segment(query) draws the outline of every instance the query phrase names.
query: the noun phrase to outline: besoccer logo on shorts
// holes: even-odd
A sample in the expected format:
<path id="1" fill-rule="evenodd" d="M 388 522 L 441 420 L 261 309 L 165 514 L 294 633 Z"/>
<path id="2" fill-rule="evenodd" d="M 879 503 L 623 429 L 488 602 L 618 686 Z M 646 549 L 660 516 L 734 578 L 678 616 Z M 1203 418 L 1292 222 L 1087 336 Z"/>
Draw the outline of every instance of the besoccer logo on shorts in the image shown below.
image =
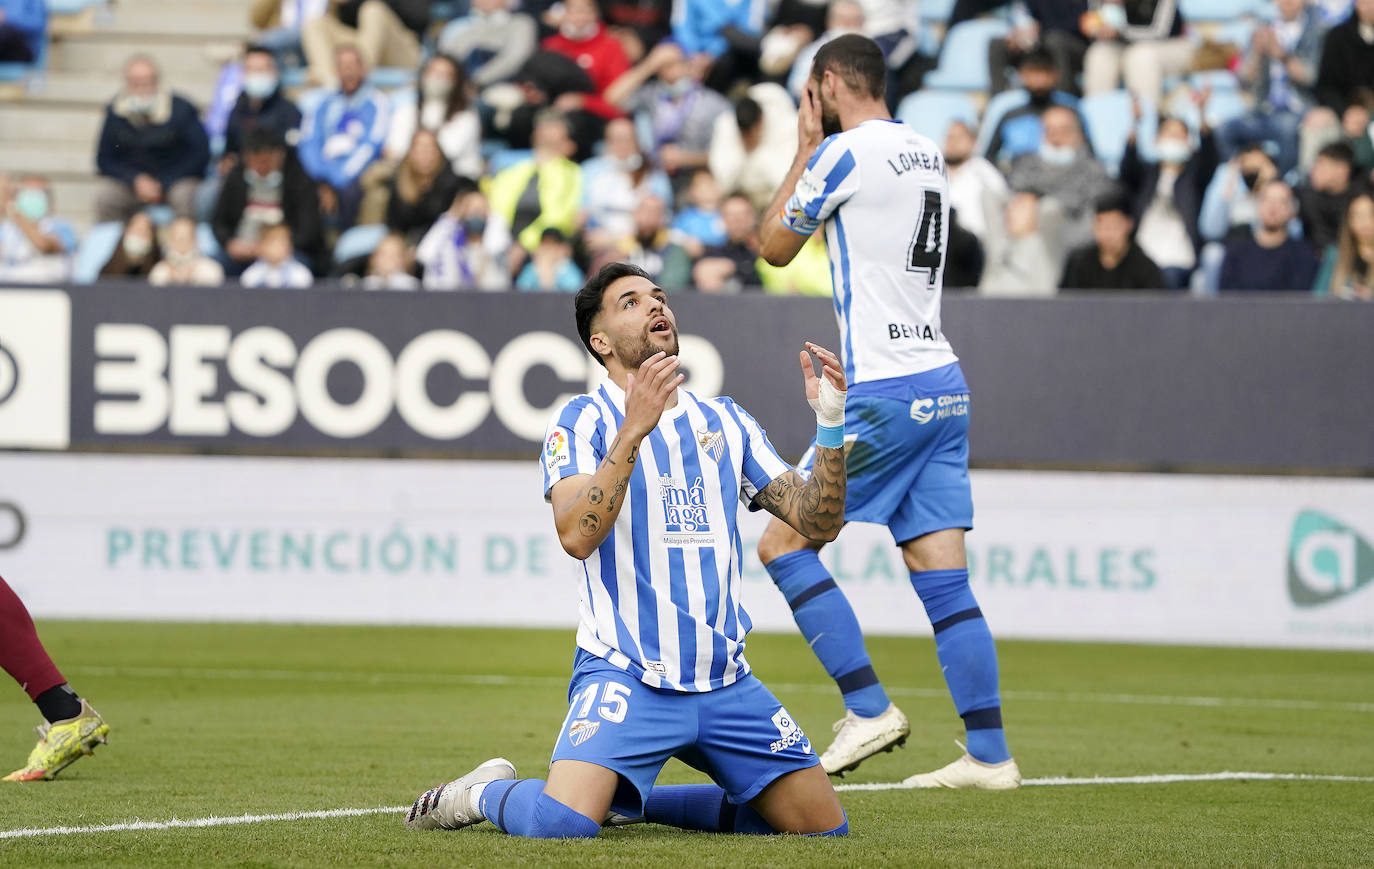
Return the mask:
<path id="1" fill-rule="evenodd" d="M 769 744 L 772 753 L 777 753 L 794 745 L 801 744 L 802 753 L 811 753 L 811 746 L 804 733 L 784 708 L 780 708 L 772 717 L 772 721 L 778 730 L 781 738 Z"/>

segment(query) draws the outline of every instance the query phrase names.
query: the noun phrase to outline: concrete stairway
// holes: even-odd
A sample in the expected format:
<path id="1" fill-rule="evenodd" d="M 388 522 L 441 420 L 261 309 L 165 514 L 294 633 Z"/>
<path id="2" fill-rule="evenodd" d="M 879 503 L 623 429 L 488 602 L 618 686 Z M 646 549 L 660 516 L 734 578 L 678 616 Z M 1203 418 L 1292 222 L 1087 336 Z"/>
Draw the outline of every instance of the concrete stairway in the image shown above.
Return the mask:
<path id="1" fill-rule="evenodd" d="M 209 102 L 219 70 L 209 50 L 245 41 L 251 34 L 248 18 L 250 0 L 115 0 L 111 6 L 69 21 L 53 19 L 49 72 L 30 87 L 13 89 L 0 94 L 0 170 L 14 174 L 40 173 L 53 181 L 57 212 L 83 232 L 93 221 L 93 194 L 96 187 L 95 152 L 105 107 L 121 85 L 123 63 L 134 53 L 147 53 L 161 65 L 164 82 L 203 109 Z"/>

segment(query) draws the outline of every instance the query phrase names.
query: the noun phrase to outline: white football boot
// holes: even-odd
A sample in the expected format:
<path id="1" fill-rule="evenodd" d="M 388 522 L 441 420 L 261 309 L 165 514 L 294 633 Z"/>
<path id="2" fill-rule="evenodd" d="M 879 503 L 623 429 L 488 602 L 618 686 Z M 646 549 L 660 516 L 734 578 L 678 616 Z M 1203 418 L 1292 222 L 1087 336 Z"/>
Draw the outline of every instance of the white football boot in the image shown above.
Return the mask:
<path id="1" fill-rule="evenodd" d="M 404 818 L 405 827 L 412 830 L 459 829 L 485 820 L 477 803 L 483 786 L 492 781 L 516 779 L 515 767 L 502 757 L 484 762 L 472 771 L 457 779 L 430 789 L 420 796 Z"/>
<path id="2" fill-rule="evenodd" d="M 967 788 L 997 790 L 1009 790 L 1018 788 L 1021 783 L 1021 775 L 1015 760 L 1011 759 L 995 764 L 988 764 L 974 758 L 965 751 L 964 756 L 942 768 L 929 773 L 917 774 L 905 779 L 903 785 L 912 788 Z M 955 742 L 964 750 L 963 743 Z"/>
<path id="3" fill-rule="evenodd" d="M 878 716 L 870 718 L 861 717 L 848 710 L 845 717 L 834 724 L 835 739 L 820 757 L 821 765 L 826 774 L 839 776 L 858 767 L 864 760 L 881 751 L 891 751 L 905 743 L 910 731 L 908 719 L 895 705 L 890 704 L 886 710 Z"/>

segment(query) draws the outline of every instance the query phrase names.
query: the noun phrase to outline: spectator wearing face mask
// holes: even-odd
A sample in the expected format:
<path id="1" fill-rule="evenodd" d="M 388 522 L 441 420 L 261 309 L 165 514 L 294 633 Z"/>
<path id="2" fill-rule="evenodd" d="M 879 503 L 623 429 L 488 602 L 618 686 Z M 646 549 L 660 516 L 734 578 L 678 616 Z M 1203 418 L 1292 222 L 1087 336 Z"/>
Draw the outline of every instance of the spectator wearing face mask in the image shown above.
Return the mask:
<path id="1" fill-rule="evenodd" d="M 480 118 L 470 99 L 468 76 L 456 59 L 441 54 L 430 58 L 420 70 L 415 99 L 393 101 L 388 134 L 383 149 L 383 160 L 393 164 L 404 157 L 417 131 L 422 129 L 435 133 L 440 148 L 456 175 L 476 180 L 483 174 Z"/>
<path id="2" fill-rule="evenodd" d="M 151 205 L 169 204 L 177 216 L 194 217 L 196 191 L 209 163 L 209 142 L 194 105 L 162 86 L 159 70 L 151 58 L 139 54 L 125 64 L 123 89 L 107 107 L 97 152 L 97 164 L 102 180 L 95 197 L 96 217 L 98 222 L 124 221 L 135 211 Z"/>
<path id="3" fill-rule="evenodd" d="M 163 258 L 153 269 L 149 276 L 149 282 L 156 286 L 218 286 L 223 283 L 225 275 L 221 265 L 200 251 L 197 242 L 195 221 L 182 218 L 174 221 L 168 226 L 164 234 Z"/>
<path id="4" fill-rule="evenodd" d="M 260 126 L 245 134 L 243 158 L 226 176 L 211 222 L 211 227 L 223 251 L 221 262 L 229 276 L 237 276 L 259 256 L 263 232 L 269 227 L 283 223 L 291 230 L 294 252 L 313 264 L 317 261 L 322 243 L 319 207 L 314 183 L 275 131 Z"/>
<path id="5" fill-rule="evenodd" d="M 1084 138 L 1079 117 L 1073 109 L 1061 106 L 1052 106 L 1043 113 L 1044 139 L 1038 153 L 1025 155 L 1015 160 L 1009 179 L 1010 187 L 1015 191 L 1032 190 L 1059 203 L 1065 216 L 1064 243 L 1068 250 L 1087 244 L 1091 239 L 1095 202 L 1113 186 L 1101 163 L 1092 156 Z"/>
<path id="6" fill-rule="evenodd" d="M 1045 139 L 1042 118 L 1046 111 L 1055 106 L 1074 106 L 1076 101 L 1073 96 L 1061 90 L 1059 69 L 1049 54 L 1042 49 L 1032 49 L 1024 54 L 1019 65 L 1022 86 L 1027 94 L 1027 103 L 1010 110 L 999 120 L 987 147 L 986 153 L 989 159 L 1001 165 L 1008 165 L 1018 157 L 1038 152 Z"/>
<path id="7" fill-rule="evenodd" d="M 583 185 L 582 218 L 584 239 L 591 254 L 595 256 L 611 248 L 618 240 L 631 234 L 634 226 L 634 209 L 645 196 L 656 196 L 665 202 L 672 199 L 672 188 L 666 175 L 651 164 L 639 148 L 633 122 L 627 118 L 618 118 L 607 123 L 602 154 L 582 163 Z"/>
<path id="8" fill-rule="evenodd" d="M 949 196 L 951 209 L 958 212 L 961 225 L 981 242 L 985 236 L 989 220 L 1000 220 L 1000 214 L 985 212 L 986 193 L 990 193 L 999 200 L 1005 197 L 1009 191 L 1006 180 L 1000 171 L 987 160 L 974 154 L 976 134 L 970 123 L 962 120 L 954 120 L 947 129 L 944 147 L 945 160 L 949 176 Z"/>
<path id="9" fill-rule="evenodd" d="M 224 158 L 236 159 L 241 152 L 244 135 L 249 128 L 265 127 L 276 131 L 284 141 L 293 137 L 300 127 L 302 118 L 299 108 L 282 92 L 279 67 L 274 55 L 265 47 L 254 45 L 247 49 L 244 56 L 242 90 L 229 116 L 225 131 Z M 222 168 L 226 173 L 228 168 L 222 164 Z"/>
<path id="10" fill-rule="evenodd" d="M 68 280 L 71 275 L 71 259 L 77 245 L 76 233 L 65 220 L 52 215 L 52 195 L 48 180 L 38 176 L 28 176 L 14 183 L 8 174 L 0 173 L 0 281 L 16 283 L 56 283 Z"/>
<path id="11" fill-rule="evenodd" d="M 720 94 L 704 86 L 694 76 L 682 51 L 673 43 L 664 43 L 653 50 L 646 60 L 613 84 L 606 97 L 647 122 L 658 165 L 673 178 L 675 184 L 685 183 L 691 170 L 708 165 L 711 140 L 717 118 L 730 110 L 730 104 Z"/>
<path id="12" fill-rule="evenodd" d="M 753 85 L 736 101 L 734 113 L 724 112 L 715 118 L 708 153 L 708 166 L 724 194 L 744 193 L 759 211 L 768 206 L 774 193 L 783 182 L 797 145 L 797 106 L 781 85 L 765 82 Z"/>
<path id="13" fill-rule="evenodd" d="M 1220 273 L 1219 290 L 1274 291 L 1311 291 L 1319 264 L 1311 246 L 1301 239 L 1290 236 L 1289 225 L 1295 215 L 1293 190 L 1284 181 L 1274 180 L 1261 187 L 1257 222 L 1250 236 L 1241 238 L 1228 245 Z"/>
<path id="14" fill-rule="evenodd" d="M 480 192 L 460 193 L 449 210 L 436 221 L 417 248 L 416 260 L 423 270 L 422 286 L 428 290 L 461 290 L 502 291 L 510 288 L 511 280 L 507 264 L 507 255 L 512 243 L 509 227 L 499 215 L 491 212 L 486 197 Z"/>
<path id="15" fill-rule="evenodd" d="M 1171 117 L 1160 122 L 1155 147 L 1156 161 L 1144 160 L 1135 144 L 1134 125 L 1121 165 L 1120 179 L 1130 198 L 1130 215 L 1135 222 L 1137 244 L 1161 271 L 1168 289 L 1185 289 L 1197 264 L 1203 243 L 1199 222 L 1205 191 L 1218 166 L 1219 160 L 1213 134 L 1205 125 L 1201 131 L 1195 148 L 1189 127 L 1180 119 Z M 1200 107 L 1206 102 L 1208 94 L 1199 91 L 1195 98 Z"/>
<path id="16" fill-rule="evenodd" d="M 161 259 L 161 254 L 157 244 L 155 227 L 151 217 L 144 211 L 134 213 L 126 223 L 120 243 L 99 273 L 101 278 L 147 278 Z"/>

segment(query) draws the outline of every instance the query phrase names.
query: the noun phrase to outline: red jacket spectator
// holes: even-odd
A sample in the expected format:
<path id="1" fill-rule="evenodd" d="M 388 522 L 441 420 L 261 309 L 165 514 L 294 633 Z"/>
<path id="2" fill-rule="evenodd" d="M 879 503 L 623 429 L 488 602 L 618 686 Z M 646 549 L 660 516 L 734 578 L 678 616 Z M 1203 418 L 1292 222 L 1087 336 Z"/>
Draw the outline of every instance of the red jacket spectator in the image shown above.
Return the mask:
<path id="1" fill-rule="evenodd" d="M 582 107 L 605 120 L 622 116 L 621 111 L 605 100 L 602 96 L 609 85 L 630 68 L 630 63 L 619 40 L 612 36 L 601 22 L 595 22 L 593 34 L 589 38 L 575 39 L 565 35 L 568 28 L 566 24 L 560 32 L 546 38 L 541 44 L 544 49 L 556 52 L 572 59 L 587 73 L 596 89 L 596 93 L 583 96 Z"/>

